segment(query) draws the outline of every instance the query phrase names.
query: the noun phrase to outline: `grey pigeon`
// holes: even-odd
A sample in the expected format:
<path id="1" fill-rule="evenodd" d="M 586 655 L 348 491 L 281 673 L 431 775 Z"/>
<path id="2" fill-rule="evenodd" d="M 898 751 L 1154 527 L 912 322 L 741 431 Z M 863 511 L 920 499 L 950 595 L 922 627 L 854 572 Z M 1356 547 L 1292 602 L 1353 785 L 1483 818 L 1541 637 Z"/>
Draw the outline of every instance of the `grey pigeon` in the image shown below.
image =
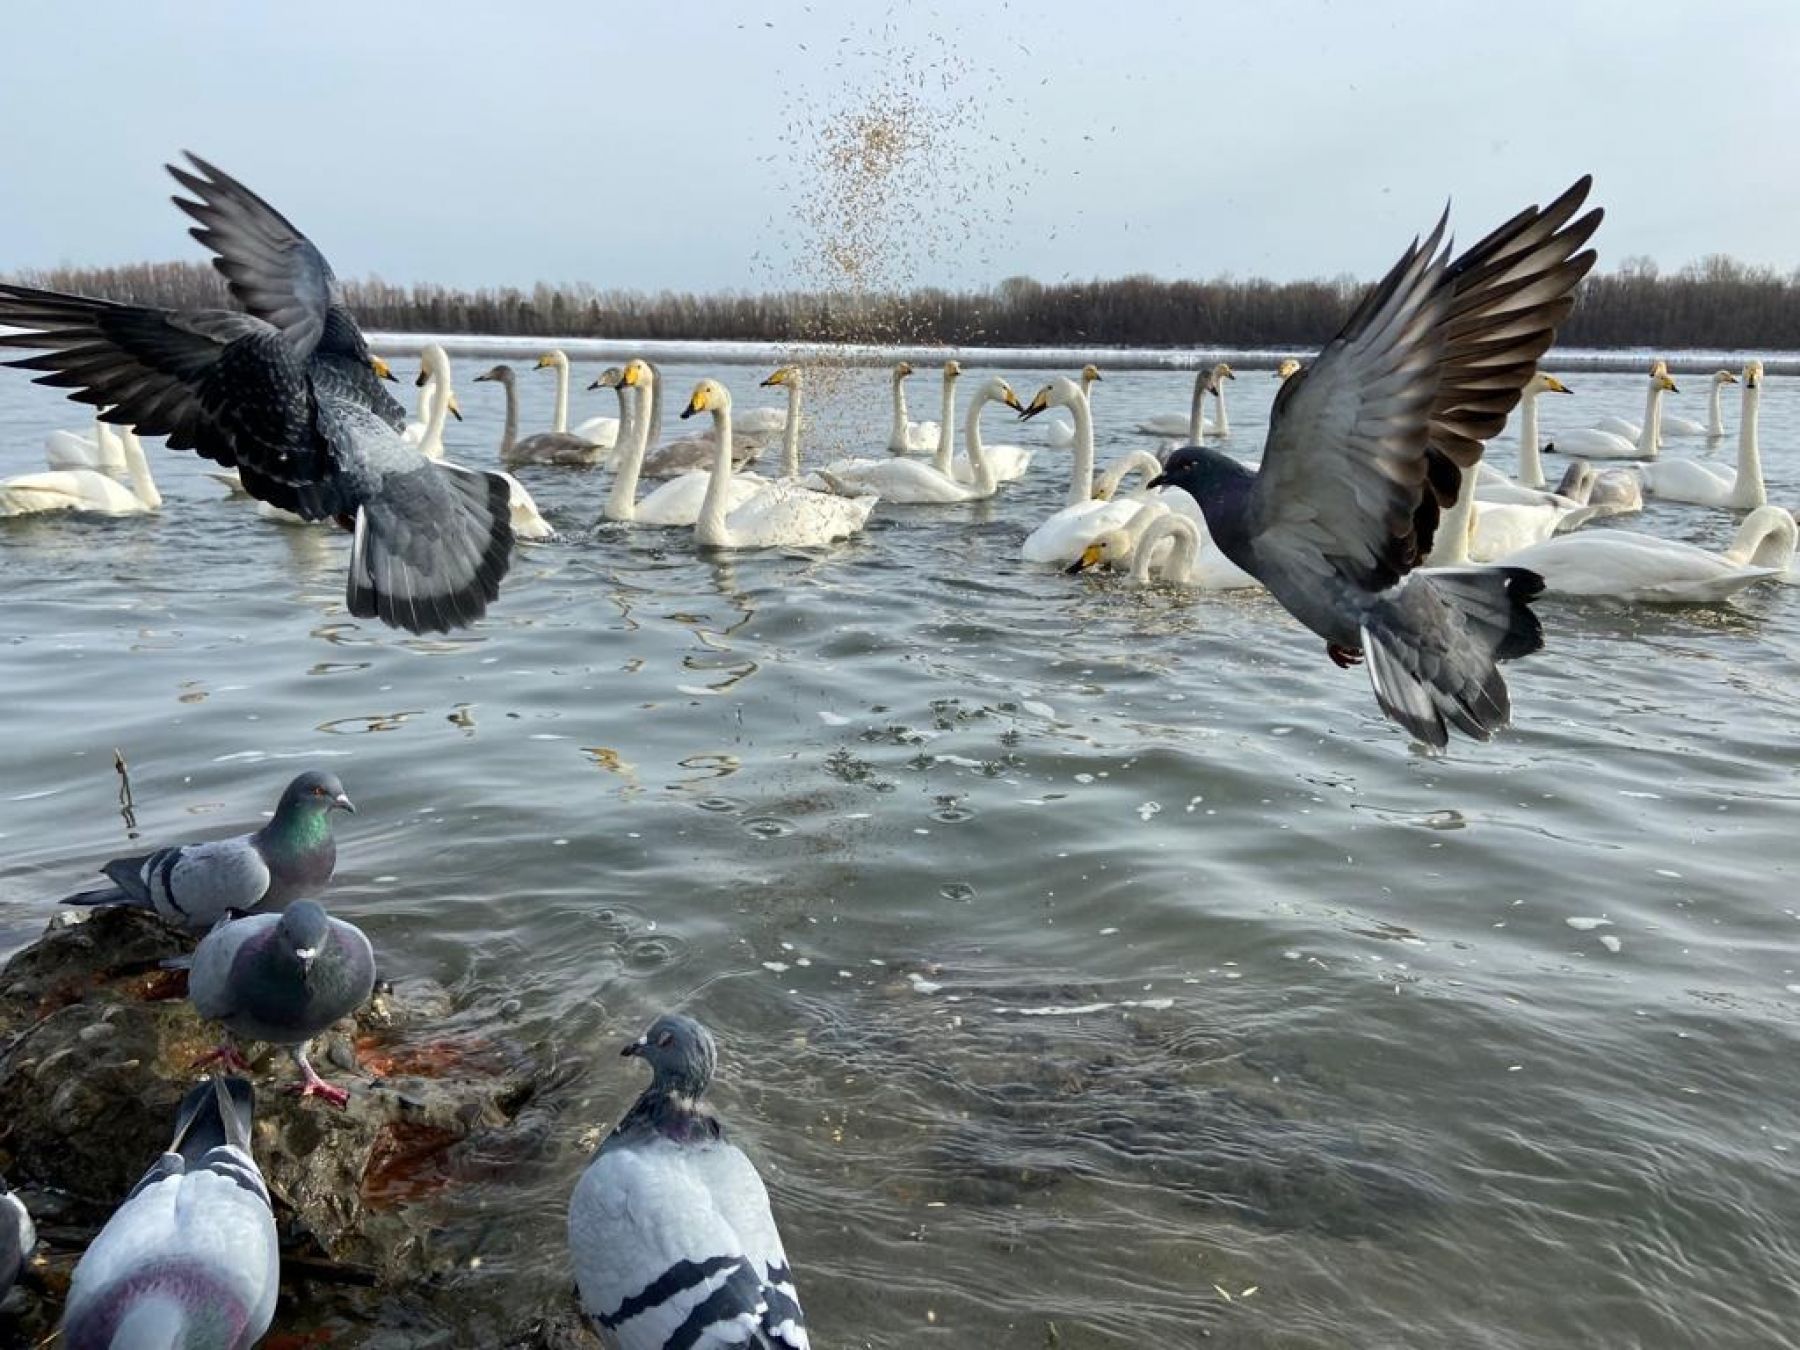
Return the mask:
<path id="1" fill-rule="evenodd" d="M 1182 487 L 1200 503 L 1211 536 L 1225 555 L 1264 584 L 1293 616 L 1326 640 L 1328 655 L 1341 667 L 1367 660 L 1375 696 L 1383 712 L 1428 747 L 1444 747 L 1449 725 L 1484 741 L 1511 718 L 1510 696 L 1496 664 L 1540 649 L 1542 631 L 1528 604 L 1543 590 L 1542 578 L 1522 568 L 1415 570 L 1428 553 L 1440 510 L 1455 501 L 1462 474 L 1475 472 L 1485 441 L 1499 432 L 1572 304 L 1572 291 L 1597 260 L 1593 250 L 1578 253 L 1603 218 L 1598 208 L 1574 220 L 1592 184 L 1585 176 L 1545 209 L 1527 208 L 1451 262 L 1444 217 L 1424 243 L 1415 242 L 1318 356 L 1282 385 L 1273 405 L 1260 472 L 1210 448 L 1188 447 L 1173 454 L 1152 486 Z"/>
<path id="2" fill-rule="evenodd" d="M 335 775 L 311 770 L 288 783 L 272 819 L 255 832 L 222 840 L 171 846 L 152 853 L 109 861 L 101 870 L 115 885 L 67 896 L 62 903 L 87 906 L 116 904 L 148 908 L 197 935 L 207 932 L 230 911 L 278 910 L 296 899 L 321 892 L 332 878 L 336 856 L 330 816 L 335 809 L 354 813 L 354 807 Z"/>
<path id="3" fill-rule="evenodd" d="M 306 1043 L 362 1006 L 372 994 L 375 977 L 374 957 L 367 937 L 356 926 L 329 917 L 323 907 L 310 900 L 299 900 L 280 914 L 261 914 L 222 922 L 203 939 L 194 955 L 189 980 L 189 998 L 202 1017 L 223 1023 L 229 1032 L 244 1038 L 288 1047 L 303 1077 L 297 1088 L 301 1096 L 319 1096 L 335 1107 L 347 1104 L 349 1093 L 320 1079 L 306 1056 Z M 237 1053 L 226 1044 L 215 1056 L 233 1062 Z"/>
<path id="4" fill-rule="evenodd" d="M 4 1299 L 17 1280 L 36 1247 L 36 1232 L 30 1215 L 20 1198 L 10 1190 L 4 1179 L 0 1176 L 0 1300 Z"/>
<path id="5" fill-rule="evenodd" d="M 253 1088 L 246 1080 L 212 1078 L 194 1087 L 181 1102 L 170 1148 L 153 1164 L 84 1253 L 73 1274 L 61 1332 L 66 1350 L 175 1350 L 179 1347 L 237 1350 L 254 1345 L 270 1327 L 278 1295 L 279 1249 L 268 1191 L 252 1155 Z"/>
<path id="6" fill-rule="evenodd" d="M 648 1060 L 653 1080 L 600 1148 L 575 1188 L 569 1210 L 569 1244 L 583 1311 L 627 1350 L 746 1346 L 806 1350 L 809 1341 L 793 1280 L 760 1176 L 746 1155 L 726 1139 L 722 1123 L 699 1104 L 715 1068 L 716 1048 L 707 1030 L 689 1017 L 666 1013 L 622 1053 Z"/>
<path id="7" fill-rule="evenodd" d="M 198 223 L 193 236 L 217 254 L 215 264 L 244 310 L 165 310 L 0 284 L 0 327 L 0 345 L 41 352 L 7 364 L 42 373 L 37 382 L 68 390 L 70 398 L 108 409 L 103 416 L 238 471 L 249 495 L 310 520 L 334 519 L 354 533 L 345 601 L 351 613 L 418 632 L 445 631 L 474 622 L 496 596 L 511 559 L 510 488 L 501 476 L 430 461 L 403 440 L 404 410 L 379 384 L 392 373 L 373 354 L 342 301 L 341 289 L 321 252 L 271 205 L 221 171 L 190 154 L 193 170 L 169 167 L 175 178 L 199 200 L 175 199 Z"/>

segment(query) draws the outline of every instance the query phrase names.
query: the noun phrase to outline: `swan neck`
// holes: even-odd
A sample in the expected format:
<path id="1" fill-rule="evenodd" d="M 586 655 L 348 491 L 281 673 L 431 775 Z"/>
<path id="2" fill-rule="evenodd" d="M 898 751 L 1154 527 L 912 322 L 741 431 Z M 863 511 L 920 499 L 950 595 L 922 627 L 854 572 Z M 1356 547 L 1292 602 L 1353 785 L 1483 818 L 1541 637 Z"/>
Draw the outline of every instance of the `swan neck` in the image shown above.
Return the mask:
<path id="1" fill-rule="evenodd" d="M 945 476 L 951 476 L 955 449 L 955 382 L 953 378 L 945 377 L 942 390 L 939 425 L 939 438 L 933 462 L 934 467 Z"/>
<path id="2" fill-rule="evenodd" d="M 696 523 L 696 536 L 700 544 L 714 546 L 728 546 L 730 541 L 726 517 L 727 486 L 731 477 L 732 427 L 729 404 L 713 409 L 715 441 L 713 462 L 707 488 Z"/>
<path id="3" fill-rule="evenodd" d="M 892 376 L 893 401 L 893 415 L 889 445 L 890 452 L 901 453 L 908 449 L 908 416 L 904 390 L 904 377 L 897 372 Z"/>
<path id="4" fill-rule="evenodd" d="M 1075 421 L 1074 467 L 1065 505 L 1078 506 L 1092 500 L 1095 448 L 1090 408 L 1085 396 L 1076 399 L 1069 405 Z"/>
<path id="5" fill-rule="evenodd" d="M 553 432 L 566 435 L 568 417 L 570 370 L 567 358 L 561 352 L 557 352 L 553 360 L 556 376 L 556 390 L 553 425 Z"/>
<path id="6" fill-rule="evenodd" d="M 134 495 L 149 509 L 158 509 L 162 504 L 162 497 L 153 479 L 145 453 L 134 428 L 124 427 L 118 431 L 122 441 L 125 461 L 129 474 Z"/>
<path id="7" fill-rule="evenodd" d="M 801 389 L 798 375 L 789 382 L 787 390 L 787 416 L 783 440 L 783 475 L 790 479 L 799 477 L 800 468 L 800 421 Z"/>
<path id="8" fill-rule="evenodd" d="M 432 363 L 428 389 L 431 394 L 430 410 L 425 433 L 418 446 L 419 453 L 435 460 L 444 454 L 443 435 L 451 393 L 450 371 L 447 363 Z"/>
<path id="9" fill-rule="evenodd" d="M 1190 519 L 1170 511 L 1161 511 L 1153 514 L 1134 545 L 1132 575 L 1134 579 L 1141 582 L 1149 579 L 1153 567 L 1155 547 L 1165 538 L 1173 539 L 1172 549 L 1160 575 L 1166 580 L 1185 580 L 1190 573 L 1198 550 L 1198 530 Z"/>
<path id="10" fill-rule="evenodd" d="M 1143 472 L 1147 483 L 1161 472 L 1162 466 L 1155 456 L 1144 450 L 1133 450 L 1109 467 L 1099 483 L 1096 497 L 1111 501 L 1116 495 L 1120 484 L 1133 471 Z M 1152 511 L 1152 517 L 1158 512 Z"/>
<path id="11" fill-rule="evenodd" d="M 1647 391 L 1645 409 L 1637 448 L 1642 458 L 1656 458 L 1657 447 L 1660 440 L 1662 391 L 1660 383 L 1653 379 Z"/>
<path id="12" fill-rule="evenodd" d="M 1225 395 L 1225 381 L 1221 380 L 1216 383 L 1214 390 L 1217 409 L 1216 424 L 1214 430 L 1215 434 L 1221 437 L 1228 435 L 1229 429 Z"/>
<path id="13" fill-rule="evenodd" d="M 1469 562 L 1469 540 L 1476 510 L 1475 491 L 1478 474 L 1478 467 L 1473 466 L 1462 472 L 1457 498 L 1448 511 L 1444 512 L 1438 523 L 1434 545 L 1427 559 L 1430 566 L 1461 565 Z"/>
<path id="14" fill-rule="evenodd" d="M 1767 500 L 1760 459 L 1758 429 L 1761 386 L 1746 383 L 1742 397 L 1736 482 L 1735 486 L 1740 505 L 1760 506 Z"/>
<path id="15" fill-rule="evenodd" d="M 645 421 L 642 410 L 648 390 L 619 384 L 618 391 L 621 424 L 619 434 L 624 450 L 616 468 L 613 482 L 603 514 L 608 519 L 628 522 L 635 519 L 637 487 L 645 450 Z"/>
<path id="16" fill-rule="evenodd" d="M 1751 512 L 1740 526 L 1731 548 L 1725 554 L 1742 566 L 1771 567 L 1786 571 L 1792 567 L 1800 539 L 1800 527 L 1784 508 L 1764 505 Z"/>
<path id="17" fill-rule="evenodd" d="M 1518 481 L 1524 486 L 1535 489 L 1544 489 L 1546 484 L 1539 447 L 1537 408 L 1538 393 L 1530 392 L 1522 399 L 1518 461 Z"/>
<path id="18" fill-rule="evenodd" d="M 505 417 L 499 453 L 503 459 L 512 453 L 517 440 L 518 418 L 519 414 L 517 389 L 512 378 L 501 379 L 505 401 Z"/>
<path id="19" fill-rule="evenodd" d="M 1200 444 L 1204 428 L 1204 404 L 1206 392 L 1206 371 L 1197 372 L 1191 400 L 1188 430 L 1188 440 L 1190 444 Z"/>
<path id="20" fill-rule="evenodd" d="M 643 432 L 645 456 L 660 444 L 662 425 L 663 388 L 658 367 L 646 362 L 646 367 L 650 396 L 648 402 L 648 411 Z M 639 413 L 643 416 L 643 402 L 640 396 Z"/>
<path id="21" fill-rule="evenodd" d="M 974 487 L 982 494 L 991 495 L 997 486 L 994 469 L 986 458 L 980 435 L 980 415 L 991 397 L 983 390 L 977 392 L 972 398 L 966 414 L 965 435 L 968 445 L 967 451 Z"/>
<path id="22" fill-rule="evenodd" d="M 1709 439 L 1722 438 L 1725 433 L 1723 421 L 1722 402 L 1723 382 L 1714 380 L 1711 385 L 1708 406 L 1708 424 L 1707 435 Z"/>

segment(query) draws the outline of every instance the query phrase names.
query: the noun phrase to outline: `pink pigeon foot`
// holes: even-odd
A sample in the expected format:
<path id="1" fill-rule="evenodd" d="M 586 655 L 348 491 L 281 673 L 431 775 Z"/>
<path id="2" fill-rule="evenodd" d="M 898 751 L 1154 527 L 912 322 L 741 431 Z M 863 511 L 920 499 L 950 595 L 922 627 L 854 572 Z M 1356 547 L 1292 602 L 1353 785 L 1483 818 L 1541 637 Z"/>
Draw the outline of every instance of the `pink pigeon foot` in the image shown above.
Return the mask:
<path id="1" fill-rule="evenodd" d="M 315 1096 L 324 1100 L 327 1104 L 339 1109 L 345 1109 L 351 1097 L 348 1091 L 330 1084 L 317 1074 L 303 1054 L 297 1054 L 295 1058 L 303 1076 L 301 1083 L 287 1085 L 283 1090 L 297 1094 L 302 1099 Z"/>
<path id="2" fill-rule="evenodd" d="M 195 1060 L 190 1067 L 191 1072 L 221 1064 L 229 1071 L 240 1073 L 248 1073 L 251 1069 L 250 1063 L 231 1044 L 221 1044 L 213 1050 Z"/>

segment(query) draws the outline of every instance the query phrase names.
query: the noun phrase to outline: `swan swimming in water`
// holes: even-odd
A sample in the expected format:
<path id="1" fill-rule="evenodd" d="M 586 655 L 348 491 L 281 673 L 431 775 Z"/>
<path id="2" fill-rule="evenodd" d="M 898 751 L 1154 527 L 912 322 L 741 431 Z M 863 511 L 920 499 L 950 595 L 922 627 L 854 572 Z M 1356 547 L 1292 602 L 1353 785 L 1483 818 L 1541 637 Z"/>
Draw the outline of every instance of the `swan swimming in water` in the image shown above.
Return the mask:
<path id="1" fill-rule="evenodd" d="M 552 427 L 548 435 L 569 436 L 607 450 L 612 449 L 618 437 L 617 419 L 600 416 L 588 419 L 571 433 L 569 426 L 570 365 L 567 355 L 560 349 L 552 349 L 540 355 L 534 366 L 535 370 L 554 369 L 556 380 Z M 599 457 L 584 461 L 575 459 L 572 451 L 566 451 L 563 460 L 524 460 L 519 462 L 563 463 L 597 463 Z"/>
<path id="2" fill-rule="evenodd" d="M 660 377 L 654 367 L 640 358 L 628 362 L 619 375 L 622 405 L 628 390 L 636 399 L 626 431 L 627 438 L 602 515 L 602 519 L 653 526 L 688 527 L 696 525 L 713 485 L 711 472 L 692 471 L 669 478 L 640 502 L 637 493 L 644 453 L 660 413 Z M 728 514 L 770 485 L 756 474 L 731 473 L 721 491 L 724 510 Z"/>
<path id="3" fill-rule="evenodd" d="M 695 527 L 695 539 L 701 547 L 731 548 L 814 547 L 841 539 L 862 530 L 877 499 L 873 496 L 851 497 L 815 492 L 788 481 L 767 485 L 734 509 L 727 506 L 727 494 L 731 476 L 731 396 L 724 386 L 712 378 L 699 382 L 682 414 L 684 418 L 709 412 L 714 420 L 715 455 L 708 486 Z"/>
<path id="4" fill-rule="evenodd" d="M 129 488 L 99 470 L 78 468 L 23 475 L 0 481 L 0 518 L 65 511 L 116 516 L 157 512 L 163 500 L 153 480 L 143 449 L 132 427 L 124 427 L 119 436 L 130 481 Z"/>
<path id="5" fill-rule="evenodd" d="M 905 454 L 935 449 L 940 439 L 940 425 L 936 422 L 914 422 L 909 419 L 903 382 L 915 372 L 911 362 L 902 361 L 895 364 L 891 373 L 892 406 L 893 410 L 888 447 L 889 454 Z"/>
<path id="6" fill-rule="evenodd" d="M 1644 493 L 1661 500 L 1731 509 L 1751 509 L 1765 504 L 1767 497 L 1760 456 L 1758 425 L 1763 369 L 1762 361 L 1754 360 L 1746 365 L 1742 385 L 1738 455 L 1735 470 L 1685 459 L 1662 459 L 1639 466 Z"/>
<path id="7" fill-rule="evenodd" d="M 1204 436 L 1229 436 L 1229 426 L 1222 381 L 1235 379 L 1235 374 L 1228 364 L 1222 362 L 1197 372 L 1189 412 L 1185 417 L 1178 414 L 1164 414 L 1151 417 L 1138 424 L 1135 429 L 1140 433 L 1167 438 L 1185 438 L 1188 444 L 1198 443 Z M 1209 391 L 1216 397 L 1217 418 L 1211 424 L 1204 419 L 1204 400 Z"/>
<path id="8" fill-rule="evenodd" d="M 45 459 L 47 467 L 53 470 L 89 469 L 117 477 L 123 477 L 128 471 L 122 437 L 97 414 L 94 421 L 91 435 L 72 430 L 61 429 L 50 431 L 45 440 Z"/>
<path id="9" fill-rule="evenodd" d="M 1732 545 L 1720 554 L 1690 544 L 1633 531 L 1604 529 L 1556 537 L 1506 557 L 1506 565 L 1525 567 L 1542 576 L 1550 593 L 1648 603 L 1709 603 L 1723 600 L 1760 580 L 1800 582 L 1793 569 L 1798 531 L 1794 517 L 1781 507 L 1764 505 L 1751 512 L 1740 525 Z"/>
<path id="10" fill-rule="evenodd" d="M 1667 372 L 1666 363 L 1658 361 L 1653 366 L 1648 378 L 1644 418 L 1637 436 L 1630 438 L 1605 428 L 1605 424 L 1565 433 L 1546 443 L 1545 451 L 1591 459 L 1654 459 L 1657 455 L 1662 417 L 1662 397 L 1665 392 L 1678 392 L 1677 386 Z"/>
<path id="11" fill-rule="evenodd" d="M 965 462 L 971 466 L 971 479 L 964 482 L 944 467 L 953 448 L 951 419 L 954 409 L 954 387 L 961 368 L 954 360 L 945 366 L 944 435 L 933 463 L 897 457 L 840 460 L 825 467 L 824 475 L 855 490 L 875 493 L 892 504 L 945 504 L 985 498 L 995 494 L 1000 481 L 979 434 L 980 413 L 989 401 L 999 401 L 1019 412 L 1024 410 L 1009 384 L 996 376 L 987 380 L 976 392 L 967 412 L 965 434 L 969 443 Z"/>
<path id="12" fill-rule="evenodd" d="M 1052 448 L 1072 448 L 1075 441 L 1075 426 L 1072 420 L 1058 417 L 1046 420 L 1046 440 Z M 1102 380 L 1101 371 L 1091 363 L 1084 366 L 1080 374 L 1079 381 L 1083 394 L 1089 397 L 1091 410 L 1091 385 Z"/>
<path id="13" fill-rule="evenodd" d="M 508 467 L 526 465 L 591 468 L 606 458 L 610 447 L 566 430 L 568 391 L 568 363 L 566 355 L 557 349 L 539 356 L 535 369 L 554 368 L 557 380 L 556 423 L 552 430 L 536 433 L 520 439 L 517 434 L 518 408 L 515 373 L 509 364 L 497 364 L 477 378 L 477 382 L 498 382 L 506 390 L 508 418 L 501 444 L 500 463 Z"/>
<path id="14" fill-rule="evenodd" d="M 1458 567 L 1472 562 L 1489 563 L 1508 558 L 1518 550 L 1580 526 L 1596 514 L 1586 501 L 1595 474 L 1591 466 L 1577 462 L 1565 478 L 1563 493 L 1549 495 L 1545 501 L 1536 503 L 1482 502 L 1476 496 L 1477 473 L 1463 470 L 1459 490 L 1453 505 L 1442 513 L 1426 564 L 1432 568 Z"/>
<path id="15" fill-rule="evenodd" d="M 1117 568 L 1129 561 L 1131 581 L 1141 585 L 1152 578 L 1208 591 L 1261 589 L 1263 584 L 1211 547 L 1202 524 L 1155 501 L 1145 501 L 1126 525 L 1096 537 L 1066 570 L 1073 574 L 1095 567 Z"/>

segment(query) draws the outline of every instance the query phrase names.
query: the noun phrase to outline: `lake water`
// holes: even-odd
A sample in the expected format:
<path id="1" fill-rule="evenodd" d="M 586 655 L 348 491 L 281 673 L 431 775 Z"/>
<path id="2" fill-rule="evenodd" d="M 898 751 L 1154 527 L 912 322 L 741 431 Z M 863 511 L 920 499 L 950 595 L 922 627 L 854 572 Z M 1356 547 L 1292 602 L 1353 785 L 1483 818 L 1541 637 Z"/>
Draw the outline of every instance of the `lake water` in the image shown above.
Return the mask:
<path id="1" fill-rule="evenodd" d="M 527 470 L 528 486 L 571 540 L 521 550 L 498 606 L 475 632 L 422 641 L 344 615 L 345 536 L 263 523 L 182 456 L 151 447 L 168 503 L 155 518 L 0 521 L 6 769 L 0 784 L 0 950 L 22 945 L 102 860 L 132 849 L 115 805 L 114 747 L 128 756 L 146 843 L 248 828 L 302 764 L 334 768 L 356 800 L 329 903 L 369 931 L 389 975 L 435 978 L 453 991 L 459 1024 L 585 1060 L 544 1157 L 444 1195 L 431 1220 L 464 1267 L 407 1313 L 419 1344 L 483 1344 L 568 1299 L 562 1220 L 588 1131 L 611 1124 L 643 1081 L 616 1049 L 660 1010 L 685 1002 L 721 1039 L 717 1105 L 766 1176 L 819 1346 L 1232 1347 L 1765 1347 L 1795 1343 L 1799 1011 L 1800 587 L 1762 587 L 1729 606 L 1665 611 L 1544 603 L 1547 651 L 1509 668 L 1517 725 L 1499 741 L 1425 758 L 1377 714 L 1368 687 L 1265 598 L 1186 595 L 1023 566 L 1017 545 L 1063 494 L 1069 452 L 1050 449 L 993 503 L 878 510 L 866 536 L 829 552 L 697 557 L 686 532 L 589 526 L 605 492 L 600 474 Z M 1188 405 L 1185 374 L 1112 372 L 1094 394 L 1103 461 L 1136 444 L 1131 422 Z M 75 407 L 10 371 L 0 377 L 0 473 L 39 467 L 44 431 L 82 422 Z M 885 442 L 885 376 L 840 374 L 817 421 L 823 441 L 875 451 Z M 1761 418 L 1772 500 L 1800 504 L 1800 383 L 1771 380 Z M 1577 398 L 1543 401 L 1545 431 L 1641 410 L 1642 375 L 1581 374 Z M 501 396 L 460 361 L 456 459 L 491 464 Z M 1229 388 L 1233 450 L 1257 450 L 1276 382 L 1248 369 Z M 1625 524 L 1720 547 L 1735 525 L 1728 513 L 1665 505 Z M 668 366 L 670 420 L 701 373 L 719 374 L 748 405 L 766 368 Z M 528 430 L 548 424 L 551 375 L 520 367 Z M 988 440 L 1041 443 L 1042 431 L 990 414 Z M 334 1328 L 334 1346 L 401 1344 L 361 1325 Z M 911 380 L 914 417 L 936 416 L 935 375 Z M 1703 418 L 1702 382 L 1689 378 L 1670 410 Z M 278 1329 L 308 1331 L 305 1307 L 284 1302 Z M 577 392 L 577 419 L 614 405 Z"/>

